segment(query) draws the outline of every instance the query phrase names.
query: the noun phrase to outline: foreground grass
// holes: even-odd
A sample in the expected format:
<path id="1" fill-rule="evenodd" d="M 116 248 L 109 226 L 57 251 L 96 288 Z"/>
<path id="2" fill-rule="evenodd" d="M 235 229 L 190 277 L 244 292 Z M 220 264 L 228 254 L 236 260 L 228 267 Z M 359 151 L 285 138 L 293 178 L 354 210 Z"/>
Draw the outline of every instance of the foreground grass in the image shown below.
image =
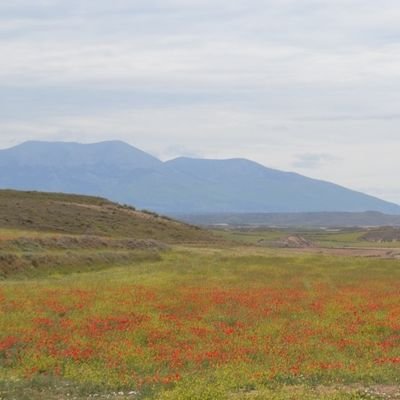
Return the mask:
<path id="1" fill-rule="evenodd" d="M 396 398 L 392 391 L 400 385 L 400 262 L 395 260 L 376 260 L 288 254 L 281 251 L 249 248 L 225 249 L 183 249 L 162 253 L 160 259 L 102 271 L 23 281 L 5 281 L 0 284 L 0 398 L 91 398 L 94 394 L 107 398 L 200 399 L 333 399 Z M 380 385 L 391 390 L 376 390 Z"/>
<path id="2" fill-rule="evenodd" d="M 166 389 L 156 398 L 160 400 L 188 400 L 252 400 L 295 400 L 299 399 L 306 400 L 325 400 L 396 399 L 400 398 L 400 392 L 398 387 L 379 386 L 365 387 L 360 385 L 344 386 L 318 386 L 312 387 L 304 385 L 249 385 L 240 388 L 237 384 L 229 391 L 226 379 L 218 382 L 211 380 L 198 379 L 179 382 L 172 390 Z M 41 379 L 27 383 L 11 384 L 0 381 L 0 399 L 32 400 L 89 399 L 136 399 L 141 397 L 140 393 L 133 391 L 105 391 L 100 388 L 90 390 L 88 387 L 78 387 L 70 383 L 45 380 Z"/>

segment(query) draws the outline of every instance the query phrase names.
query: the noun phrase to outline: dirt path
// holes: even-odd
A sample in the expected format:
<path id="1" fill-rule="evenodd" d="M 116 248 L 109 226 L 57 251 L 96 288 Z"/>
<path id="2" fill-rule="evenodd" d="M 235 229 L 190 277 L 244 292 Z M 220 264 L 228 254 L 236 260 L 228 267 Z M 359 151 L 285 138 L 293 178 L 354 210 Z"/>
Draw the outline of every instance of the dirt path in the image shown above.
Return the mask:
<path id="1" fill-rule="evenodd" d="M 309 253 L 314 254 L 333 255 L 342 256 L 363 257 L 372 258 L 395 259 L 400 259 L 400 249 L 386 248 L 333 248 L 313 247 L 308 248 L 299 248 L 285 249 L 288 251 L 296 253 Z"/>

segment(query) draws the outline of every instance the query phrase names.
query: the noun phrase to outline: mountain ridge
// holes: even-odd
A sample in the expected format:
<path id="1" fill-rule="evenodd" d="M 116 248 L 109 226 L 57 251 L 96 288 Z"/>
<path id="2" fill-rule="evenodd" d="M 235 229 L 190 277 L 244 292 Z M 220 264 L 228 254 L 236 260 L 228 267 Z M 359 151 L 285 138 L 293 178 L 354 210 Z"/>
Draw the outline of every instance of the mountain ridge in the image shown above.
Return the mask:
<path id="1" fill-rule="evenodd" d="M 400 214 L 400 206 L 329 182 L 306 177 L 297 173 L 269 168 L 251 160 L 243 158 L 234 158 L 223 160 L 180 157 L 164 162 L 153 156 L 122 141 L 109 141 L 90 144 L 83 144 L 71 142 L 51 142 L 29 141 L 8 149 L 0 150 L 0 169 L 8 172 L 0 174 L 0 188 L 73 193 L 98 196 L 167 214 L 180 212 L 189 213 L 227 212 L 241 213 L 254 212 L 272 213 L 287 212 L 354 212 L 377 211 L 389 214 Z"/>

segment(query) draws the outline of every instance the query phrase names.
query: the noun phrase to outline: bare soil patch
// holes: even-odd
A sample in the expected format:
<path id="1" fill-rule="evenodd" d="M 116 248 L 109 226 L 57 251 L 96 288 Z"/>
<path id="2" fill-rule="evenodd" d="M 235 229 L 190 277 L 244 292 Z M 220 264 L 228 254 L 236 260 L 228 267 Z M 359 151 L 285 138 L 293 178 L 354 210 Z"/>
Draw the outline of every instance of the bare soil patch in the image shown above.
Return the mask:
<path id="1" fill-rule="evenodd" d="M 359 257 L 377 258 L 386 259 L 400 259 L 400 249 L 382 248 L 332 248 L 311 247 L 307 248 L 293 248 L 289 249 L 293 252 L 318 254 L 342 256 Z"/>

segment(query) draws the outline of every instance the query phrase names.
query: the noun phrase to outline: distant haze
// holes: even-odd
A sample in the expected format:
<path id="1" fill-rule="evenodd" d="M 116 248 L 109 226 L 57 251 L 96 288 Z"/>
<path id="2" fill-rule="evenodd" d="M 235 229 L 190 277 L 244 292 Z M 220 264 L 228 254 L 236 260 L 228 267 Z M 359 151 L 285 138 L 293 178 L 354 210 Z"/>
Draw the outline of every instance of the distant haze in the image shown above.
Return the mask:
<path id="1" fill-rule="evenodd" d="M 247 0 L 95 0 L 14 0 L 0 2 L 0 149 L 31 140 L 95 142 L 112 139 L 123 140 L 163 160 L 179 156 L 217 158 L 247 158 L 268 166 L 334 182 L 400 204 L 400 186 L 398 176 L 400 169 L 400 40 L 400 4 L 398 0 Z"/>

